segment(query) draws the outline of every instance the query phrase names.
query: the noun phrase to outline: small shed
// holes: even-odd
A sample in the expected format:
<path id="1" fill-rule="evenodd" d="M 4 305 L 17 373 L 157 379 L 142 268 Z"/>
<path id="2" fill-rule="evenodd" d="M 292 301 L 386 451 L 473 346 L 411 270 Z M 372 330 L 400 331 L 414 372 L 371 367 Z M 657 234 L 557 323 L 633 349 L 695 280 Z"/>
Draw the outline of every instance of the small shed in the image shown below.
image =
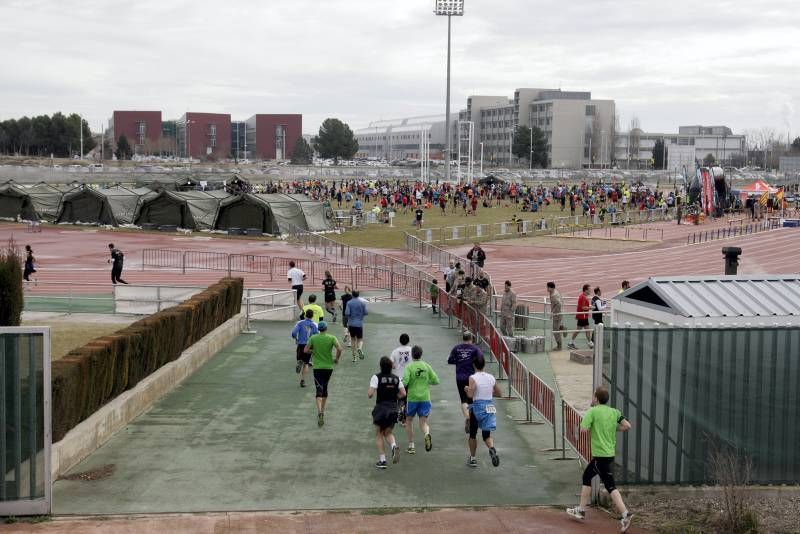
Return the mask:
<path id="1" fill-rule="evenodd" d="M 695 327 L 720 326 L 753 326 L 778 324 L 782 326 L 789 325 L 800 326 L 800 274 L 783 275 L 744 275 L 680 277 L 652 277 L 613 298 L 611 324 L 624 325 L 628 323 L 635 326 L 642 322 L 649 326 L 653 323 Z"/>

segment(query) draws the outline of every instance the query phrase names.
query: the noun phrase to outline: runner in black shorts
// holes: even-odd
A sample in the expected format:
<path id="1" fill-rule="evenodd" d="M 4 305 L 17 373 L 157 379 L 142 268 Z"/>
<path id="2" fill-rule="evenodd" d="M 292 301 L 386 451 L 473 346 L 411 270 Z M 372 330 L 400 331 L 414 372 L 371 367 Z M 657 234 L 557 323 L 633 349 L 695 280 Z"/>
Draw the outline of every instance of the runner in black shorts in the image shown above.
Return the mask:
<path id="1" fill-rule="evenodd" d="M 336 296 L 335 292 L 336 286 L 336 282 L 329 271 L 325 271 L 325 278 L 322 283 L 324 292 L 325 309 L 332 317 L 332 322 L 336 323 L 336 306 L 335 308 Z"/>
<path id="2" fill-rule="evenodd" d="M 344 292 L 341 296 L 342 322 L 345 332 L 343 340 L 346 346 L 350 347 L 350 337 L 348 329 L 348 318 L 344 313 L 348 302 L 352 299 L 352 291 L 349 285 L 345 285 Z"/>
<path id="3" fill-rule="evenodd" d="M 371 398 L 377 392 L 376 404 L 372 412 L 372 417 L 376 438 L 376 443 L 379 453 L 379 457 L 376 468 L 385 470 L 387 466 L 384 441 L 390 445 L 392 462 L 396 464 L 399 460 L 399 451 L 392 431 L 397 420 L 398 399 L 405 396 L 405 390 L 400 378 L 393 373 L 393 365 L 390 357 L 384 356 L 380 359 L 380 373 L 372 376 L 367 396 Z"/>
<path id="4" fill-rule="evenodd" d="M 290 268 L 287 273 L 287 280 L 292 283 L 291 287 L 296 293 L 297 304 L 301 311 L 303 310 L 303 303 L 302 299 L 303 289 L 303 283 L 306 278 L 305 274 L 301 269 L 297 268 L 294 261 L 290 261 L 289 266 Z"/>
<path id="5" fill-rule="evenodd" d="M 311 365 L 311 355 L 305 352 L 305 348 L 308 341 L 311 336 L 319 333 L 317 325 L 313 320 L 314 314 L 313 310 L 307 310 L 305 313 L 305 318 L 297 322 L 291 333 L 297 344 L 296 351 L 296 373 L 301 373 L 300 387 L 305 387 L 305 380 L 308 370 Z"/>
<path id="6" fill-rule="evenodd" d="M 318 325 L 319 333 L 310 337 L 304 351 L 313 355 L 313 373 L 316 390 L 316 403 L 318 411 L 318 426 L 324 426 L 324 414 L 328 393 L 328 384 L 333 371 L 334 365 L 338 363 L 342 353 L 342 349 L 336 337 L 327 333 L 327 324 L 321 320 Z M 335 349 L 336 355 L 334 360 L 333 354 Z"/>
<path id="7" fill-rule="evenodd" d="M 463 343 L 457 345 L 452 349 L 448 359 L 448 364 L 456 365 L 456 383 L 458 390 L 461 403 L 462 414 L 465 420 L 465 433 L 469 433 L 469 420 L 470 418 L 469 405 L 472 401 L 469 399 L 465 390 L 469 383 L 469 378 L 474 372 L 473 360 L 479 355 L 483 357 L 482 351 L 473 342 L 473 335 L 469 332 L 465 332 L 462 337 Z"/>

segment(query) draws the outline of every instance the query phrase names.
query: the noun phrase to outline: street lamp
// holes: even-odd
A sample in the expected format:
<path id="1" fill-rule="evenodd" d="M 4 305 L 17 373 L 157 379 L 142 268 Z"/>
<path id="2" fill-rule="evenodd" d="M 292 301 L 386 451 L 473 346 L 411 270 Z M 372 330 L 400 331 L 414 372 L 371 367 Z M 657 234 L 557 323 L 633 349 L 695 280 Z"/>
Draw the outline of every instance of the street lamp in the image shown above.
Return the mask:
<path id="1" fill-rule="evenodd" d="M 485 143 L 481 142 L 479 143 L 480 147 L 480 173 L 482 177 L 483 175 L 483 169 L 484 149 L 484 144 Z"/>
<path id="2" fill-rule="evenodd" d="M 198 121 L 193 120 L 189 120 L 187 117 L 185 131 L 186 129 L 186 148 L 187 156 L 189 160 L 189 170 L 191 175 L 192 169 L 192 159 L 190 149 L 190 131 L 189 124 L 194 124 Z"/>
<path id="3" fill-rule="evenodd" d="M 447 16 L 448 25 L 447 28 L 447 63 L 446 86 L 446 108 L 445 127 L 446 143 L 445 147 L 446 169 L 446 179 L 449 183 L 451 177 L 450 164 L 451 141 L 450 134 L 450 67 L 451 45 L 451 16 L 463 16 L 464 12 L 464 0 L 435 0 L 435 5 L 434 14 L 438 16 Z"/>

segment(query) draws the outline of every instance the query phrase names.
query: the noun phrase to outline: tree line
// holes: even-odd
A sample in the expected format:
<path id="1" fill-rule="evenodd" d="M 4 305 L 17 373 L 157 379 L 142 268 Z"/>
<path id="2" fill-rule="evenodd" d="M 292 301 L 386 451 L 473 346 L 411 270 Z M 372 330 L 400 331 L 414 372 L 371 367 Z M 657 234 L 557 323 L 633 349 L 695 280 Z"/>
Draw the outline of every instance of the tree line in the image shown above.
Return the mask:
<path id="1" fill-rule="evenodd" d="M 54 157 L 64 158 L 79 154 L 81 150 L 80 134 L 83 128 L 83 148 L 84 154 L 93 149 L 96 145 L 87 122 L 77 114 L 64 115 L 60 111 L 50 115 L 41 115 L 30 118 L 26 116 L 18 119 L 10 119 L 0 122 L 0 153 L 13 155 L 49 157 L 52 153 Z"/>

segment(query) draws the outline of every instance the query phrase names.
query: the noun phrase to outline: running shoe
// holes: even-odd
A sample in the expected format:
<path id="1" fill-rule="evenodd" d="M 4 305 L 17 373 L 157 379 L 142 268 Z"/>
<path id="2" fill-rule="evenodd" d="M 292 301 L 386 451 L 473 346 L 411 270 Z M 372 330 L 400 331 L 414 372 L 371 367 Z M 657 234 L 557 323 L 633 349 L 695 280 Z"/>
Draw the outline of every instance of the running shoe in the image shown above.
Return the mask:
<path id="1" fill-rule="evenodd" d="M 355 355 L 352 360 L 353 363 L 356 363 L 357 362 L 357 358 Z"/>
<path id="2" fill-rule="evenodd" d="M 415 448 L 413 445 L 409 445 L 407 449 L 407 453 L 412 455 L 416 453 Z"/>
<path id="3" fill-rule="evenodd" d="M 585 511 L 578 508 L 577 506 L 573 508 L 566 508 L 566 512 L 569 516 L 573 518 L 581 521 L 585 520 Z"/>
<path id="4" fill-rule="evenodd" d="M 569 342 L 567 346 L 568 346 L 568 348 L 573 350 L 577 349 L 577 347 L 573 342 Z"/>
<path id="5" fill-rule="evenodd" d="M 360 348 L 356 350 L 358 351 L 357 352 L 359 359 L 363 360 L 365 359 L 365 355 L 362 349 Z"/>
<path id="6" fill-rule="evenodd" d="M 385 461 L 378 461 L 375 465 L 376 468 L 379 469 L 387 469 L 387 462 Z"/>
<path id="7" fill-rule="evenodd" d="M 478 463 L 476 458 L 471 456 L 467 456 L 467 465 L 474 468 L 478 467 Z"/>
<path id="8" fill-rule="evenodd" d="M 296 364 L 296 366 L 295 370 L 298 375 L 301 371 L 303 363 L 302 360 L 298 360 Z"/>
<path id="9" fill-rule="evenodd" d="M 318 427 L 322 427 L 324 424 L 324 413 L 320 412 L 318 415 Z"/>
<path id="10" fill-rule="evenodd" d="M 424 442 L 425 442 L 425 448 L 426 452 L 427 452 L 431 451 L 432 447 L 432 439 L 430 434 L 426 434 Z"/>
<path id="11" fill-rule="evenodd" d="M 620 519 L 620 532 L 625 532 L 629 529 L 633 515 L 629 513 L 624 517 Z"/>
<path id="12" fill-rule="evenodd" d="M 301 379 L 300 382 L 300 386 L 301 388 L 305 388 L 306 387 L 305 382 L 305 381 Z"/>
<path id="13" fill-rule="evenodd" d="M 594 347 L 594 343 L 592 341 L 588 341 L 588 346 L 589 348 L 593 348 Z"/>
<path id="14" fill-rule="evenodd" d="M 399 448 L 397 445 L 393 445 L 392 448 L 391 452 L 392 462 L 393 464 L 397 464 L 399 462 L 400 458 L 399 452 Z"/>
<path id="15" fill-rule="evenodd" d="M 500 460 L 495 448 L 493 447 L 489 449 L 489 453 L 491 458 L 492 465 L 496 467 L 498 467 L 500 463 Z"/>

